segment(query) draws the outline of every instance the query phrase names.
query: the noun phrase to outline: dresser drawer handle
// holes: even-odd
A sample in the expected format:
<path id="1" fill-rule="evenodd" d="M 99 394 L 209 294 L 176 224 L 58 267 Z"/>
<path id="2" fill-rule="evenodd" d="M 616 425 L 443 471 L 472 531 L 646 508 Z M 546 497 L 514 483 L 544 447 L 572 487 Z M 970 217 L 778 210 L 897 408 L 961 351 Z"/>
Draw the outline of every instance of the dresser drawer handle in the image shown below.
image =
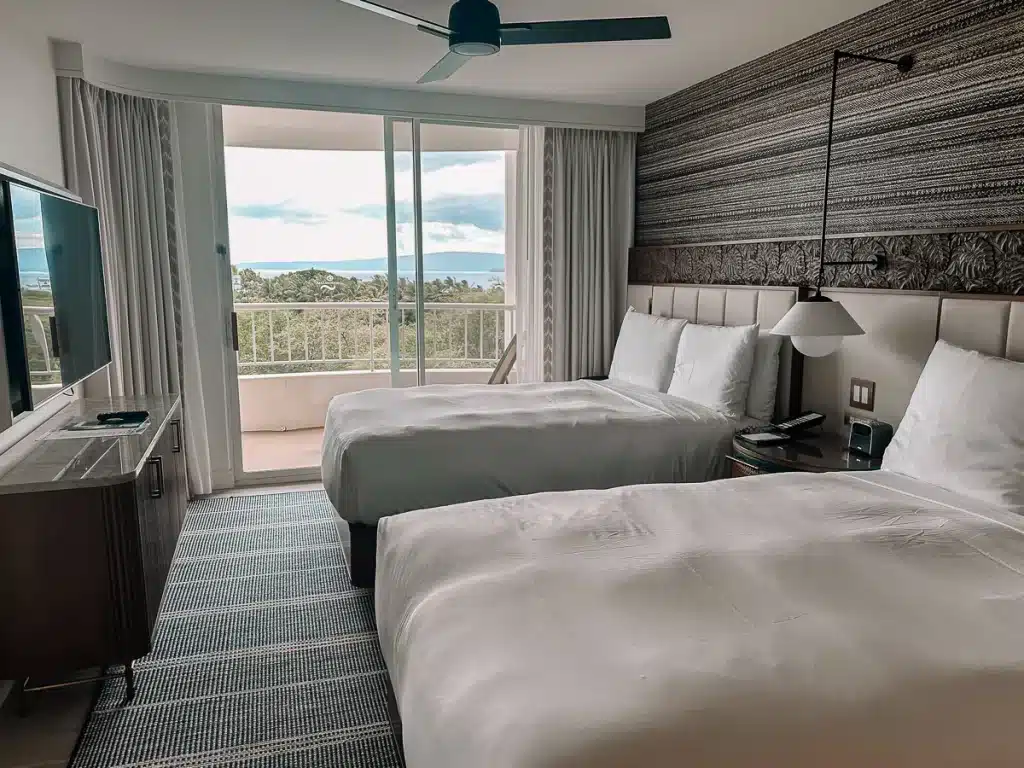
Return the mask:
<path id="1" fill-rule="evenodd" d="M 150 475 L 150 498 L 159 499 L 163 497 L 165 489 L 164 482 L 164 475 L 162 461 L 162 457 L 157 456 L 149 459 L 147 463 L 152 469 Z"/>
<path id="2" fill-rule="evenodd" d="M 172 437 L 172 453 L 181 453 L 182 449 L 182 442 L 181 421 L 176 420 L 170 423 L 173 430 Z"/>

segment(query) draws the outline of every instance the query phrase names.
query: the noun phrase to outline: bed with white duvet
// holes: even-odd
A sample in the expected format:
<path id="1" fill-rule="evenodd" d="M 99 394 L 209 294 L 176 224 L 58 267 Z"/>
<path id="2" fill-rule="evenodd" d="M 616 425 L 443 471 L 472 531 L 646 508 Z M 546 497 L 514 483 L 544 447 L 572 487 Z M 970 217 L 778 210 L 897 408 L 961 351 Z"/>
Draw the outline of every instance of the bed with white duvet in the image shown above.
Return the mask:
<path id="1" fill-rule="evenodd" d="M 659 485 L 500 499 L 414 512 L 380 522 L 376 600 L 378 630 L 402 720 L 407 765 L 411 768 L 602 768 L 684 766 L 688 768 L 1024 766 L 1019 723 L 1024 686 L 1024 366 L 937 344 L 880 473 L 781 474 L 690 485 Z"/>
<path id="2" fill-rule="evenodd" d="M 757 421 L 746 417 L 732 418 L 693 401 L 613 380 L 502 386 L 453 385 L 401 390 L 370 390 L 335 399 L 330 406 L 324 444 L 322 473 L 328 494 L 340 516 L 348 522 L 372 525 L 385 516 L 414 509 L 545 491 L 603 488 L 653 482 L 693 482 L 724 477 L 726 458 L 734 430 Z"/>
<path id="3" fill-rule="evenodd" d="M 759 325 L 718 327 L 627 312 L 607 380 L 497 386 L 464 385 L 365 391 L 335 397 L 328 408 L 322 454 L 322 476 L 329 497 L 340 516 L 348 522 L 352 541 L 350 567 L 353 584 L 373 586 L 377 522 L 388 515 L 464 502 L 550 491 L 606 488 L 643 483 L 700 482 L 727 476 L 726 457 L 735 430 L 770 419 L 776 403 L 780 348 L 778 338 L 759 334 Z"/>
<path id="4" fill-rule="evenodd" d="M 933 488 L 884 473 L 873 476 L 787 474 L 685 486 L 651 486 L 503 499 L 409 514 L 382 521 L 378 543 L 377 624 L 402 719 L 407 764 L 412 768 L 620 768 L 631 766 L 838 768 L 875 766 L 1024 765 L 1024 742 L 1018 730 L 1024 687 L 1024 529 L 1020 517 L 933 497 Z"/>

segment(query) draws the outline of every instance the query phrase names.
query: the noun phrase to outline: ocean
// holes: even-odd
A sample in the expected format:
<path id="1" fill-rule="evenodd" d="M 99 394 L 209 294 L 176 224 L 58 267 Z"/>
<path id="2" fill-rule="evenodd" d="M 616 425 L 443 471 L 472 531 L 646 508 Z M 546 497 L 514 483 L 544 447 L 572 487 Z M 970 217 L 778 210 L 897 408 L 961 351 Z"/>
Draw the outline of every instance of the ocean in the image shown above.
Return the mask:
<path id="1" fill-rule="evenodd" d="M 470 285 L 486 288 L 494 281 L 505 281 L 505 276 L 504 272 L 484 271 L 465 271 L 459 272 L 435 270 L 424 270 L 424 281 L 428 282 L 439 279 L 445 281 L 449 276 L 458 281 L 465 281 Z M 342 277 L 369 280 L 378 275 L 387 277 L 386 271 L 366 270 L 338 270 L 328 269 L 333 273 Z M 294 271 L 293 269 L 265 269 L 261 268 L 254 270 L 264 277 L 271 278 Z M 411 270 L 398 270 L 398 278 L 405 278 L 411 281 L 415 279 L 415 272 Z"/>
<path id="2" fill-rule="evenodd" d="M 49 290 L 49 286 L 50 276 L 48 271 L 19 271 L 19 280 L 22 289 L 35 290 Z"/>
<path id="3" fill-rule="evenodd" d="M 444 280 L 451 277 L 458 281 L 465 280 L 469 285 L 486 288 L 494 281 L 505 281 L 504 272 L 482 271 L 457 272 L 434 270 L 424 270 L 424 281 L 429 282 L 437 279 Z M 48 272 L 22 271 L 20 275 L 21 288 L 26 289 L 49 289 L 48 280 L 49 276 Z M 341 270 L 327 270 L 342 277 L 369 280 L 378 275 L 386 277 L 386 272 L 369 270 L 363 271 Z M 256 271 L 263 277 L 271 278 L 294 271 L 287 269 L 257 269 Z M 414 281 L 415 273 L 410 270 L 398 270 L 399 277 Z"/>

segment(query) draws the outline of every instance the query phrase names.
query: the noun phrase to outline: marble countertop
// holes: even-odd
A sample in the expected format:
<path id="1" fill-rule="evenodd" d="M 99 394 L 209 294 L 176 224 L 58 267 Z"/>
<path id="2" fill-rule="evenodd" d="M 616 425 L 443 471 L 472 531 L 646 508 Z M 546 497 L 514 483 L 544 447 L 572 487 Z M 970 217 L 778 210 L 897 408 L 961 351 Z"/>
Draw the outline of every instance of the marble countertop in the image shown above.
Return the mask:
<path id="1" fill-rule="evenodd" d="M 25 456 L 0 476 L 0 494 L 19 493 L 46 490 L 60 490 L 112 484 L 134 480 L 141 471 L 155 441 L 165 426 L 178 412 L 180 396 L 168 395 L 78 401 L 61 412 L 41 428 L 45 433 Z M 151 417 L 141 433 L 125 436 L 105 436 L 100 433 L 90 432 L 72 438 L 50 439 L 44 436 L 75 421 L 94 418 L 99 413 L 114 410 L 147 410 Z"/>

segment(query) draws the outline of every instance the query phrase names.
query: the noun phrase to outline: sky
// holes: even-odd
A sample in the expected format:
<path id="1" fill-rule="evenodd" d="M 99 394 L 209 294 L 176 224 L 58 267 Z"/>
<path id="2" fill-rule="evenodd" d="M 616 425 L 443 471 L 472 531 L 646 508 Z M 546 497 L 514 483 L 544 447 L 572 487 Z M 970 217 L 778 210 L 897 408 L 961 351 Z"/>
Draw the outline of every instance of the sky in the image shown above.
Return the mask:
<path id="1" fill-rule="evenodd" d="M 16 186 L 11 186 L 11 204 L 14 221 L 14 228 L 16 239 L 16 246 L 19 250 L 23 249 L 44 248 L 42 225 L 40 197 L 38 193 L 26 190 Z"/>
<path id="2" fill-rule="evenodd" d="M 327 151 L 226 147 L 225 158 L 232 263 L 330 261 L 387 257 L 387 240 L 384 153 L 371 151 Z M 505 253 L 505 160 L 503 151 L 489 152 L 423 152 L 424 253 L 447 251 Z M 411 152 L 396 153 L 396 204 L 398 219 L 398 249 L 400 256 L 413 253 Z"/>

